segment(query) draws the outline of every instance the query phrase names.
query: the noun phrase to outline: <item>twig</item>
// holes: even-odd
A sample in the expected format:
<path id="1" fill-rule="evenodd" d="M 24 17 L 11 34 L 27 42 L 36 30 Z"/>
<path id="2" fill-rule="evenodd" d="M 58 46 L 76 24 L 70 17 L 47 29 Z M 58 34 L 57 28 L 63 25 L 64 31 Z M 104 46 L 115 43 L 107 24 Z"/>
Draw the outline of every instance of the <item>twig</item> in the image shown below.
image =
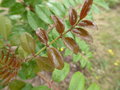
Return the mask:
<path id="1" fill-rule="evenodd" d="M 39 73 L 36 74 L 47 83 L 49 88 L 52 88 L 52 90 L 60 90 L 59 87 L 56 86 L 53 81 L 52 81 L 45 77 L 45 75 L 44 75 L 39 72 Z"/>

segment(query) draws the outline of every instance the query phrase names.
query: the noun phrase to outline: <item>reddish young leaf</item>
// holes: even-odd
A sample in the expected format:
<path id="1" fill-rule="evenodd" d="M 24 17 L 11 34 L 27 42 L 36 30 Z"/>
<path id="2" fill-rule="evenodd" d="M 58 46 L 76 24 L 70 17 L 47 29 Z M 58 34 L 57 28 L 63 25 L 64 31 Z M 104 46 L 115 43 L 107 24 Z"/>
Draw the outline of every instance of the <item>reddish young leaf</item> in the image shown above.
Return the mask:
<path id="1" fill-rule="evenodd" d="M 38 29 L 36 32 L 36 34 L 41 42 L 46 45 L 47 45 L 48 39 L 47 32 L 46 31 L 42 29 Z"/>
<path id="2" fill-rule="evenodd" d="M 11 76 L 12 72 L 16 72 L 17 73 L 19 71 L 21 64 L 19 61 L 20 61 L 19 58 L 17 58 L 15 54 L 12 52 L 11 51 L 12 47 L 11 49 L 10 47 L 9 52 L 4 53 L 3 52 L 2 50 L 1 53 L 3 53 L 0 59 L 0 63 L 1 61 L 3 62 L 1 63 L 0 64 L 3 64 L 1 65 L 3 66 L 0 65 L 0 80 L 4 80 L 1 82 L 1 85 L 6 85 L 9 81 L 13 79 L 15 77 L 8 77 Z M 4 84 L 4 81 L 8 81 L 6 82 Z M 18 66 L 19 63 L 19 67 L 15 67 Z"/>
<path id="3" fill-rule="evenodd" d="M 15 72 L 11 72 L 11 74 L 5 79 L 4 80 L 2 83 L 2 85 L 7 85 L 12 78 L 16 76 Z"/>
<path id="4" fill-rule="evenodd" d="M 64 66 L 64 61 L 62 56 L 58 50 L 56 48 L 52 47 L 48 47 L 47 50 L 48 57 L 53 64 L 55 68 L 60 69 L 62 69 Z"/>
<path id="5" fill-rule="evenodd" d="M 93 42 L 93 39 L 91 35 L 85 30 L 81 28 L 76 28 L 71 31 L 77 36 L 89 42 Z"/>
<path id="6" fill-rule="evenodd" d="M 64 40 L 63 41 L 66 46 L 67 47 L 76 54 L 80 51 L 79 47 L 75 41 L 71 38 L 70 37 L 66 37 L 62 39 Z"/>
<path id="7" fill-rule="evenodd" d="M 69 12 L 69 20 L 71 25 L 74 25 L 76 23 L 77 19 L 77 14 L 76 10 L 72 8 Z"/>
<path id="8" fill-rule="evenodd" d="M 87 27 L 96 27 L 96 26 L 92 21 L 86 20 L 82 20 L 78 25 L 78 26 Z"/>
<path id="9" fill-rule="evenodd" d="M 62 21 L 62 20 L 55 16 L 51 16 L 54 22 L 56 29 L 58 32 L 58 33 L 62 34 L 64 31 L 65 27 Z"/>
<path id="10" fill-rule="evenodd" d="M 80 20 L 81 20 L 87 16 L 88 12 L 89 12 L 93 2 L 93 0 L 85 0 L 85 1 L 80 14 Z"/>
<path id="11" fill-rule="evenodd" d="M 11 73 L 12 72 L 8 72 L 4 73 L 4 75 L 0 78 L 5 79 L 11 74 Z"/>

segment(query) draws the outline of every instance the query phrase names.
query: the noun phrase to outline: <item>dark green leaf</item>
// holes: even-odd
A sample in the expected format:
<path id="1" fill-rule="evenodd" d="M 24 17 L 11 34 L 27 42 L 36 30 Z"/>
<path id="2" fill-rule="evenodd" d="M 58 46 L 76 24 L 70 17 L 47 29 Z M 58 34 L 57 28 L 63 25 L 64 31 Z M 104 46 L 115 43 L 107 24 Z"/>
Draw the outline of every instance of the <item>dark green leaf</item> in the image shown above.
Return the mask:
<path id="1" fill-rule="evenodd" d="M 1 5 L 0 3 L 1 7 L 10 7 L 15 4 L 15 1 L 17 0 L 2 0 Z"/>
<path id="2" fill-rule="evenodd" d="M 32 90 L 52 90 L 46 86 L 35 86 L 37 87 L 33 87 Z"/>
<path id="3" fill-rule="evenodd" d="M 32 78 L 36 76 L 36 73 L 40 71 L 35 61 L 31 61 L 27 63 L 23 63 L 22 68 L 19 72 L 19 77 L 23 79 L 24 80 Z"/>
<path id="4" fill-rule="evenodd" d="M 16 3 L 9 9 L 9 13 L 12 15 L 18 14 L 22 14 L 26 11 L 25 10 L 24 6 L 20 3 Z"/>
<path id="5" fill-rule="evenodd" d="M 9 85 L 9 89 L 12 90 L 20 90 L 25 86 L 25 82 L 18 80 L 13 80 Z"/>

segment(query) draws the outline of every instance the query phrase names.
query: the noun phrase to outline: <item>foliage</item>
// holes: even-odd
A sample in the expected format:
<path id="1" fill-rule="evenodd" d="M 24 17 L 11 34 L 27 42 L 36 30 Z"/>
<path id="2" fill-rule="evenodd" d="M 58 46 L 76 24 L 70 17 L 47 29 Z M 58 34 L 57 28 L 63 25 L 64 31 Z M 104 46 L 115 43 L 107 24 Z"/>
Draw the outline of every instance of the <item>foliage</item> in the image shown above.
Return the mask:
<path id="1" fill-rule="evenodd" d="M 108 6 L 112 7 L 116 6 L 116 4 L 120 3 L 120 0 L 104 0 L 110 5 Z"/>
<path id="2" fill-rule="evenodd" d="M 46 71 L 53 72 L 52 77 L 53 81 L 59 82 L 63 81 L 68 74 L 70 70 L 70 65 L 64 61 L 64 57 L 73 54 L 73 62 L 75 63 L 80 62 L 80 67 L 82 68 L 86 68 L 86 67 L 90 70 L 91 66 L 91 62 L 88 60 L 92 57 L 92 53 L 88 44 L 86 43 L 90 43 L 94 42 L 92 37 L 86 29 L 87 28 L 96 27 L 96 25 L 92 21 L 93 17 L 92 15 L 93 11 L 98 13 L 98 6 L 108 9 L 108 8 L 104 0 L 100 0 L 98 4 L 98 0 L 85 0 L 85 2 L 82 1 L 84 0 L 64 0 L 53 2 L 54 1 L 42 0 L 18 0 L 17 2 L 14 0 L 2 0 L 1 5 L 1 7 L 7 8 L 8 9 L 7 14 L 5 10 L 5 15 L 0 15 L 0 45 L 1 49 L 0 68 L 0 78 L 1 82 L 8 82 L 6 83 L 1 83 L 0 85 L 4 86 L 9 85 L 10 90 L 26 90 L 30 89 L 35 90 L 50 90 L 48 87 L 44 86 L 33 87 L 32 85 L 24 82 L 20 80 L 12 80 L 18 75 L 20 79 L 25 80 L 35 77 L 37 75 L 44 79 L 45 80 L 46 79 L 37 72 L 44 71 Z M 69 88 L 71 90 L 73 90 L 76 85 L 77 89 L 75 90 L 83 90 L 85 82 L 85 76 L 79 72 L 76 72 L 72 77 Z M 65 51 L 64 55 L 62 55 L 58 48 L 66 48 Z M 90 88 L 95 88 L 98 86 L 93 84 Z M 14 73 L 10 71 L 13 69 Z M 69 13 L 69 18 L 67 18 L 67 17 Z M 76 82 L 76 81 L 80 81 L 81 82 Z M 81 12 L 79 12 L 80 10 L 81 8 Z M 89 10 L 92 9 L 91 11 Z M 69 53 L 72 52 L 74 53 Z"/>

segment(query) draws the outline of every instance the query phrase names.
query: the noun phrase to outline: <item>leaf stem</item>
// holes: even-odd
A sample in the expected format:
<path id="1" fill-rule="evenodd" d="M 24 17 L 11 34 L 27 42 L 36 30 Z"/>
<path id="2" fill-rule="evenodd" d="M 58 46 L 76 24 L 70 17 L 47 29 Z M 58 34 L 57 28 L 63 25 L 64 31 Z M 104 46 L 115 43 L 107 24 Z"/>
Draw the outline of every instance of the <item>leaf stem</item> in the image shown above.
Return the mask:
<path id="1" fill-rule="evenodd" d="M 59 87 L 56 86 L 54 82 L 50 80 L 46 77 L 44 76 L 46 75 L 44 75 L 39 72 L 39 73 L 36 74 L 47 83 L 49 88 L 51 88 L 53 90 L 60 90 Z"/>
<path id="2" fill-rule="evenodd" d="M 69 29 L 62 34 L 62 36 L 63 36 L 74 28 L 80 21 L 80 19 L 79 19 L 76 24 L 75 24 Z M 54 43 L 59 39 L 61 38 L 61 35 L 60 35 L 57 37 L 48 44 L 50 45 Z M 46 47 L 45 45 L 43 48 L 38 51 L 35 55 L 37 56 L 38 55 L 47 48 Z"/>
<path id="3" fill-rule="evenodd" d="M 34 56 L 30 56 L 30 57 L 25 59 L 24 62 L 26 62 L 30 60 L 31 60 L 37 56 L 47 48 L 45 45 L 44 47 L 37 52 Z M 75 26 L 80 22 L 80 18 L 76 23 L 77 24 L 75 24 L 69 29 L 62 34 L 62 36 L 63 36 L 73 29 L 74 27 L 75 29 Z M 61 38 L 61 35 L 60 35 L 57 37 L 48 44 L 48 45 L 52 45 L 54 43 L 59 39 Z M 87 58 L 84 54 L 80 52 L 80 53 L 83 57 L 87 59 Z"/>

